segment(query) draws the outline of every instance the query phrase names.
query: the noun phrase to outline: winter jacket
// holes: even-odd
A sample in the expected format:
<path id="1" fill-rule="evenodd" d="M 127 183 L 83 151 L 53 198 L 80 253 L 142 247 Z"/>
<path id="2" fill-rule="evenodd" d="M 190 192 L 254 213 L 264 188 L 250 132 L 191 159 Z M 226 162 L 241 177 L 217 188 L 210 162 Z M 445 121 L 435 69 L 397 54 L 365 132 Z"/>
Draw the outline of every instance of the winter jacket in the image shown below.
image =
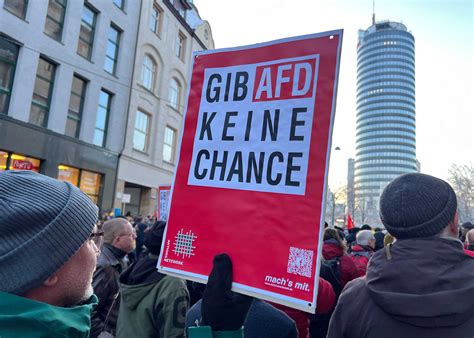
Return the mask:
<path id="1" fill-rule="evenodd" d="M 384 242 L 385 234 L 381 231 L 377 231 L 374 233 L 375 241 L 376 239 L 375 246 L 375 251 L 377 251 L 383 248 L 384 246 Z"/>
<path id="2" fill-rule="evenodd" d="M 358 277 L 356 267 L 350 257 L 344 253 L 342 248 L 337 241 L 338 240 L 330 239 L 323 242 L 323 256 L 325 260 L 331 260 L 337 257 L 339 257 L 341 273 L 340 280 L 342 287 L 343 287 L 351 280 Z"/>
<path id="3" fill-rule="evenodd" d="M 118 296 L 119 286 L 119 274 L 126 269 L 127 264 L 124 258 L 126 253 L 108 244 L 104 244 L 97 262 L 97 266 L 93 278 L 93 286 L 95 294 L 98 295 L 99 303 L 92 317 L 92 324 L 91 337 L 97 337 L 101 331 L 106 331 L 115 334 L 115 330 L 120 304 L 120 298 L 117 298 L 114 304 L 114 299 Z M 111 309 L 109 318 L 106 329 L 104 326 L 109 309 Z"/>
<path id="4" fill-rule="evenodd" d="M 318 286 L 317 303 L 316 314 L 323 314 L 329 312 L 334 308 L 336 300 L 336 296 L 332 287 L 331 284 L 322 278 L 319 278 Z M 295 309 L 279 304 L 273 303 L 269 303 L 276 308 L 284 312 L 291 318 L 295 321 L 298 331 L 298 338 L 304 338 L 308 337 L 309 331 L 309 313 L 299 310 Z"/>
<path id="5" fill-rule="evenodd" d="M 464 249 L 464 251 L 466 254 L 474 257 L 474 251 L 466 249 Z"/>
<path id="6" fill-rule="evenodd" d="M 296 309 L 292 308 L 279 304 L 273 303 L 269 303 L 273 306 L 288 315 L 292 319 L 294 320 L 297 327 L 298 333 L 298 338 L 304 338 L 308 337 L 309 331 L 309 313 Z"/>
<path id="7" fill-rule="evenodd" d="M 144 338 L 149 337 L 160 337 L 165 338 L 184 337 L 185 323 L 185 315 L 189 306 L 189 294 L 184 280 L 159 273 L 156 268 L 158 256 L 148 254 L 129 267 L 120 277 L 120 286 L 121 304 L 118 317 L 116 336 L 125 338 L 136 337 Z"/>
<path id="8" fill-rule="evenodd" d="M 372 338 L 380 337 L 389 338 L 411 337 L 424 338 L 472 338 L 474 334 L 474 303 L 472 299 L 474 295 L 474 258 L 465 254 L 460 241 L 451 238 L 432 237 L 424 238 L 398 240 L 394 244 L 379 251 L 371 258 L 366 277 L 356 279 L 347 285 L 341 296 L 331 319 L 328 338 L 357 338 L 361 337 Z"/>
<path id="9" fill-rule="evenodd" d="M 136 235 L 137 235 L 136 240 L 136 245 L 135 249 L 136 259 L 139 259 L 142 253 L 143 249 L 143 244 L 145 235 L 145 231 L 148 227 L 148 225 L 144 223 L 139 223 L 135 225 Z"/>
<path id="10" fill-rule="evenodd" d="M 336 303 L 342 289 L 341 283 L 336 280 L 334 272 L 330 271 L 336 267 L 328 267 L 328 265 L 322 264 L 321 266 L 318 290 L 316 314 L 310 315 L 309 332 L 311 338 L 324 338 L 326 337 L 330 319 Z M 327 281 L 320 277 L 330 278 Z M 329 285 L 330 289 L 329 291 L 324 291 L 327 290 L 327 285 Z M 340 263 L 338 267 L 340 270 Z"/>
<path id="11" fill-rule="evenodd" d="M 28 338 L 32 337 L 39 338 L 70 337 L 78 338 L 82 337 L 87 338 L 91 327 L 90 319 L 92 308 L 97 305 L 97 297 L 93 296 L 84 304 L 71 307 L 59 307 L 7 293 L 0 292 L 0 337 L 5 338 Z"/>
<path id="12" fill-rule="evenodd" d="M 209 326 L 196 326 L 187 328 L 187 338 L 245 338 L 244 335 L 243 328 L 233 331 L 212 331 L 212 328 Z"/>
<path id="13" fill-rule="evenodd" d="M 374 252 L 370 247 L 362 246 L 357 244 L 352 246 L 350 256 L 352 259 L 356 267 L 357 273 L 357 277 L 360 277 L 365 276 L 367 269 L 368 263 Z"/>
<path id="14" fill-rule="evenodd" d="M 297 329 L 294 321 L 281 311 L 269 304 L 259 299 L 254 299 L 251 305 L 244 323 L 243 333 L 245 338 L 297 338 L 298 336 Z M 186 326 L 187 328 L 195 326 L 195 322 L 201 319 L 201 301 L 199 301 L 191 307 L 186 316 Z M 229 338 L 233 337 L 239 333 L 238 331 L 224 331 L 219 333 L 219 337 L 225 338 Z M 189 335 L 188 338 L 194 338 L 199 336 L 193 336 Z"/>

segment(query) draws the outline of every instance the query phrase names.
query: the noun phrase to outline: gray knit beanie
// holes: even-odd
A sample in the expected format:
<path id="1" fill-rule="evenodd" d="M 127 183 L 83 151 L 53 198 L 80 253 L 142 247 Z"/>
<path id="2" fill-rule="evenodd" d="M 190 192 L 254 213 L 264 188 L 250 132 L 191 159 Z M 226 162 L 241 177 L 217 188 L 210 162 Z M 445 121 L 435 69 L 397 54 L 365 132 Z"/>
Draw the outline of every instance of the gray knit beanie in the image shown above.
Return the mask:
<path id="1" fill-rule="evenodd" d="M 26 292 L 37 287 L 56 271 L 76 253 L 88 238 L 93 230 L 98 214 L 98 209 L 84 193 L 69 183 L 60 181 L 31 171 L 2 171 L 0 175 L 0 291 L 21 295 Z"/>
<path id="2" fill-rule="evenodd" d="M 398 239 L 433 236 L 441 232 L 453 219 L 457 209 L 457 202 L 455 193 L 448 183 L 435 177 L 418 173 L 411 173 L 402 175 L 391 182 L 384 190 L 380 198 L 380 216 L 382 221 L 389 233 Z"/>

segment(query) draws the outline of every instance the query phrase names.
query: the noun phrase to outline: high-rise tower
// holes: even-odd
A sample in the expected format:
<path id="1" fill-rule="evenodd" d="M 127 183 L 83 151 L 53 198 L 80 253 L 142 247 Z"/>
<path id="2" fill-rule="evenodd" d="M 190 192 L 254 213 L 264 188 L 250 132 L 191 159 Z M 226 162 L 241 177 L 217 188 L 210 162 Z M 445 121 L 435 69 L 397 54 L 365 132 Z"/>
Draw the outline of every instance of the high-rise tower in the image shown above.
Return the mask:
<path id="1" fill-rule="evenodd" d="M 407 29 L 405 25 L 395 22 L 383 21 L 374 23 L 366 30 L 360 30 L 357 51 L 357 106 L 356 129 L 355 186 L 355 203 L 363 222 L 379 222 L 377 209 L 379 197 L 383 189 L 391 180 L 404 173 L 417 171 L 416 149 L 415 108 L 415 54 L 414 37 Z"/>

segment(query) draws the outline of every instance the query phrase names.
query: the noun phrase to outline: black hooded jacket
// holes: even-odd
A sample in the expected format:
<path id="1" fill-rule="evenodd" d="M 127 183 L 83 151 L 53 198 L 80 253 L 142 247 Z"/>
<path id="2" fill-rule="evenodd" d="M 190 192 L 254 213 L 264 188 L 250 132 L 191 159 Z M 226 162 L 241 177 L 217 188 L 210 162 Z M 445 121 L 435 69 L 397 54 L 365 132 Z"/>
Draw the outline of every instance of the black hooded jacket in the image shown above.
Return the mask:
<path id="1" fill-rule="evenodd" d="M 436 237 L 399 240 L 389 247 L 379 251 L 370 260 L 366 277 L 359 278 L 346 285 L 331 319 L 328 338 L 379 338 L 412 338 L 470 338 L 474 337 L 474 258 L 464 254 L 461 242 L 454 239 Z"/>

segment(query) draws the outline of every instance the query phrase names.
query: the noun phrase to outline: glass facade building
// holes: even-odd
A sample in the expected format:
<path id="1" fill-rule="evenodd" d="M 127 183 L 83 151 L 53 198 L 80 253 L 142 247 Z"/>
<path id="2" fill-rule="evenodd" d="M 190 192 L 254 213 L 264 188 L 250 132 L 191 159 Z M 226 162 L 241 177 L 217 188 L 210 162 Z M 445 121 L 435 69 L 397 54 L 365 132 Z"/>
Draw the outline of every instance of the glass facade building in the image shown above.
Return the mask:
<path id="1" fill-rule="evenodd" d="M 385 21 L 375 23 L 366 30 L 360 30 L 357 51 L 357 105 L 356 128 L 355 185 L 356 204 L 366 204 L 358 207 L 365 209 L 366 213 L 377 215 L 379 196 L 386 185 L 392 180 L 401 174 L 417 171 L 416 146 L 415 89 L 415 52 L 414 37 L 403 24 L 394 22 Z"/>

